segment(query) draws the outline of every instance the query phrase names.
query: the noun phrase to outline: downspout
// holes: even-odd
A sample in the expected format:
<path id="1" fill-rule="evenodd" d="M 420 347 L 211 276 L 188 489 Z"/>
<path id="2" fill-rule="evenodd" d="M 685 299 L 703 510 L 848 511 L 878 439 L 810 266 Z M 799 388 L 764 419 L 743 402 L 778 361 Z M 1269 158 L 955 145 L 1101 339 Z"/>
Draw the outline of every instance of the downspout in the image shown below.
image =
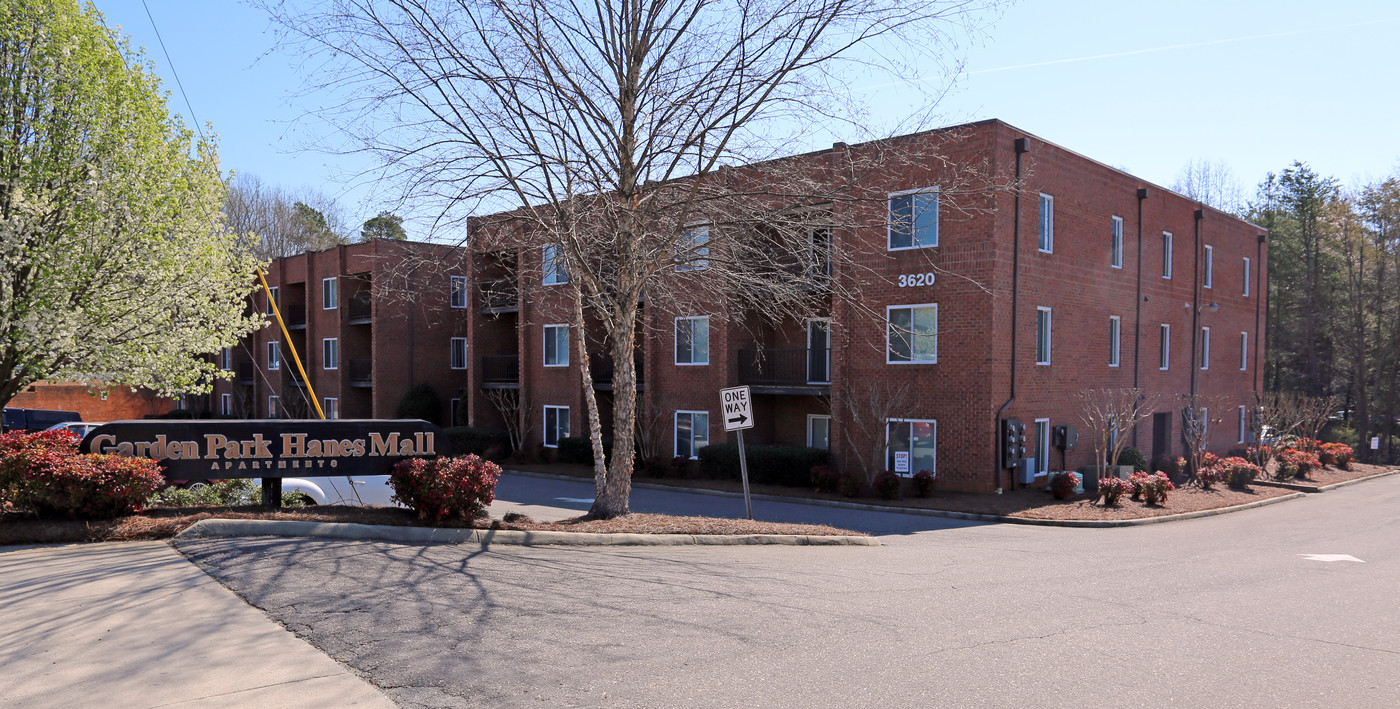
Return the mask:
<path id="1" fill-rule="evenodd" d="M 1194 397 L 1198 392 L 1198 379 L 1199 365 L 1198 361 L 1200 345 L 1200 320 L 1201 260 L 1202 223 L 1204 216 L 1204 209 L 1197 209 L 1194 213 L 1194 252 L 1192 316 L 1192 351 L 1191 362 L 1190 395 Z"/>
<path id="2" fill-rule="evenodd" d="M 1148 188 L 1140 188 L 1136 191 L 1137 201 L 1137 246 L 1135 254 L 1137 264 L 1135 312 L 1133 385 L 1134 389 L 1140 388 L 1140 360 L 1141 320 L 1143 296 L 1143 222 L 1144 202 L 1150 195 Z M 1133 447 L 1140 449 L 1138 438 L 1138 426 L 1134 426 L 1132 434 Z"/>
<path id="3" fill-rule="evenodd" d="M 1009 397 L 996 412 L 994 420 L 994 444 L 992 448 L 997 491 L 1001 493 L 1003 472 L 1000 447 L 1001 443 L 1000 423 L 1002 418 L 1016 399 L 1017 387 L 1017 356 L 1016 339 L 1018 334 L 1019 296 L 1019 243 L 1021 219 L 1022 169 L 1022 156 L 1030 150 L 1029 138 L 1016 138 L 1014 142 L 1015 156 L 1015 185 L 1013 235 L 1012 286 L 1010 356 L 1010 388 Z M 1011 480 L 1013 488 L 1015 481 L 1014 475 Z"/>
<path id="4" fill-rule="evenodd" d="M 1264 266 L 1262 255 L 1263 248 L 1267 240 L 1267 234 L 1259 234 L 1257 240 L 1257 246 L 1255 270 L 1256 283 L 1254 293 L 1256 301 L 1256 307 L 1255 330 L 1253 340 L 1256 353 L 1262 352 L 1263 334 L 1261 330 L 1261 319 L 1262 303 L 1266 294 L 1263 289 L 1262 274 Z M 1257 394 L 1260 390 L 1260 380 L 1262 365 L 1261 358 L 1256 356 L 1254 360 L 1254 390 Z"/>

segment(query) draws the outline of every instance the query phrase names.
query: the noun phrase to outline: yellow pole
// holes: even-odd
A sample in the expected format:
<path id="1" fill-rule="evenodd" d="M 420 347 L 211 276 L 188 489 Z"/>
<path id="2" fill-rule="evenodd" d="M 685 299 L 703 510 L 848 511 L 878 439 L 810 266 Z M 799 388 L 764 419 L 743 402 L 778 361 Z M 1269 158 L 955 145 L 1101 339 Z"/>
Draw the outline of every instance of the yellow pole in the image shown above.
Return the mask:
<path id="1" fill-rule="evenodd" d="M 291 342 L 289 333 L 280 313 L 280 309 L 272 295 L 262 270 L 257 268 L 256 272 L 278 323 L 284 336 L 284 341 L 309 392 L 311 401 L 320 419 L 325 419 L 325 415 L 320 404 L 313 387 L 300 359 L 295 347 Z"/>

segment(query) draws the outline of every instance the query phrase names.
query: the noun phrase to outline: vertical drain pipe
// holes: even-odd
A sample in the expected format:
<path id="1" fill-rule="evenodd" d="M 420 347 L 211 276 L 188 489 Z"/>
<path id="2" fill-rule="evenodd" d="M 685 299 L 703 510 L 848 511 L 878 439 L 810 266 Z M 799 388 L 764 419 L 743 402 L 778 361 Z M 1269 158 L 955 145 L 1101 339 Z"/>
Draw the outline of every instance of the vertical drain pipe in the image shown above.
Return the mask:
<path id="1" fill-rule="evenodd" d="M 1256 261 L 1254 265 L 1256 282 L 1254 290 L 1254 295 L 1256 302 L 1255 330 L 1253 334 L 1253 342 L 1254 352 L 1262 352 L 1263 340 L 1263 335 L 1261 327 L 1261 307 L 1265 294 L 1262 289 L 1263 285 L 1262 278 L 1263 263 L 1262 252 L 1267 239 L 1267 234 L 1258 234 L 1257 241 Z M 1252 363 L 1254 370 L 1254 389 L 1256 393 L 1260 391 L 1260 381 L 1262 366 L 1255 356 Z"/>
<path id="2" fill-rule="evenodd" d="M 1001 442 L 1001 420 L 1009 408 L 1016 401 L 1017 385 L 1017 343 L 1019 314 L 1019 252 L 1021 217 L 1022 171 L 1022 157 L 1030 148 L 1029 138 L 1022 137 L 1014 140 L 1015 158 L 1015 196 L 1014 200 L 1011 328 L 1010 349 L 1010 388 L 1009 399 L 996 411 L 994 423 L 994 444 L 992 450 L 994 457 L 994 465 L 998 493 L 1003 489 L 1002 482 L 1003 471 L 1000 448 Z M 1014 488 L 1015 478 L 1013 473 L 1010 487 Z"/>
<path id="3" fill-rule="evenodd" d="M 1150 195 L 1148 188 L 1140 188 L 1136 191 L 1137 201 L 1137 242 L 1136 255 L 1137 267 L 1135 313 L 1133 387 L 1136 389 L 1140 387 L 1140 360 L 1141 322 L 1143 295 L 1143 224 L 1144 202 Z M 1132 435 L 1133 447 L 1141 450 L 1138 439 L 1138 426 L 1134 425 Z"/>
<path id="4" fill-rule="evenodd" d="M 1192 351 L 1191 360 L 1190 395 L 1194 397 L 1198 392 L 1198 376 L 1200 363 L 1199 358 L 1201 354 L 1201 321 L 1200 304 L 1201 288 L 1202 222 L 1204 218 L 1204 210 L 1199 208 L 1194 211 L 1194 251 L 1192 317 Z"/>

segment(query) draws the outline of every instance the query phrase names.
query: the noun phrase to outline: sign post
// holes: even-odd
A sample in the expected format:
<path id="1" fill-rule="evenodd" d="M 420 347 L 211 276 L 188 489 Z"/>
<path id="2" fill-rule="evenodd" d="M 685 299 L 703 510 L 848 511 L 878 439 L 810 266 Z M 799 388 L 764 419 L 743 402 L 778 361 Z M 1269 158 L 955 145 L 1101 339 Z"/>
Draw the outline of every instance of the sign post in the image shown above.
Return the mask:
<path id="1" fill-rule="evenodd" d="M 754 426 L 751 406 L 750 391 L 748 386 L 721 389 L 721 410 L 725 431 L 735 431 L 738 439 L 739 457 L 746 512 L 749 519 L 753 519 L 743 435 L 743 430 Z"/>

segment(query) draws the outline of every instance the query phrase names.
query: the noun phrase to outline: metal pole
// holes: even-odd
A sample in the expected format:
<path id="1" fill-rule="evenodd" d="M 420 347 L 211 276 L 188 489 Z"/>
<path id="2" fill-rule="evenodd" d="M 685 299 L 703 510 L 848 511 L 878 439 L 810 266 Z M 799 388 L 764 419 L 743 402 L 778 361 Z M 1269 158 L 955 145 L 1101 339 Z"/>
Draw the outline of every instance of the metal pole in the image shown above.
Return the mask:
<path id="1" fill-rule="evenodd" d="M 736 431 L 738 439 L 740 465 L 746 512 L 748 519 L 753 520 L 750 494 L 743 434 L 743 428 Z"/>
<path id="2" fill-rule="evenodd" d="M 261 268 L 255 271 L 283 335 L 285 344 L 310 395 L 310 400 L 319 418 L 324 420 L 325 416 L 310 379 L 307 374 L 280 313 L 280 306 L 272 294 Z M 282 478 L 263 478 L 262 479 L 262 505 L 277 508 L 281 506 L 282 488 Z"/>

